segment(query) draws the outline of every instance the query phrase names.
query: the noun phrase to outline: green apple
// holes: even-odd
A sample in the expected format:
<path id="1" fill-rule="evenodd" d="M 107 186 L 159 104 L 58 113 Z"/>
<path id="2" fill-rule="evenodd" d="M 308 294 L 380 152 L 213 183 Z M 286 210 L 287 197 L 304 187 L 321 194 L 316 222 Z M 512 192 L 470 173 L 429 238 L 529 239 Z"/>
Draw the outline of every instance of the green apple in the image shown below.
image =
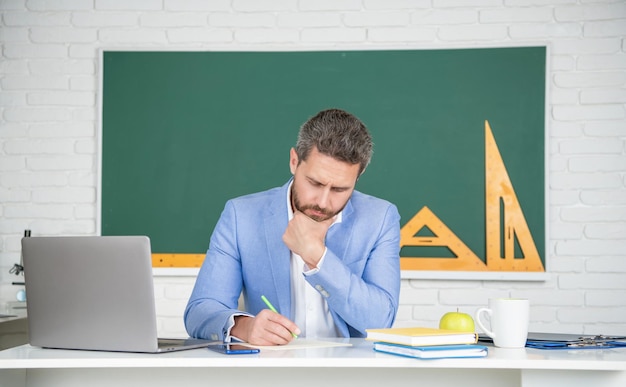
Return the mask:
<path id="1" fill-rule="evenodd" d="M 465 313 L 459 312 L 458 308 L 456 312 L 449 312 L 444 314 L 440 320 L 439 327 L 441 329 L 453 330 L 455 331 L 470 332 L 475 333 L 475 327 L 473 318 L 469 315 Z"/>

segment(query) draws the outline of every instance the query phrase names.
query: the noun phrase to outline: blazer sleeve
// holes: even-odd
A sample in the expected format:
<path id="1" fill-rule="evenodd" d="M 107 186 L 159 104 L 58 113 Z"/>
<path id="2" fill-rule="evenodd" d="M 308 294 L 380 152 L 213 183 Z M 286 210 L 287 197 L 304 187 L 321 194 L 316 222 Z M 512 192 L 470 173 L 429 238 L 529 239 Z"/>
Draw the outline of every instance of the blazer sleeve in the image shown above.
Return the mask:
<path id="1" fill-rule="evenodd" d="M 400 284 L 400 265 L 399 261 L 400 239 L 400 216 L 395 206 L 385 201 L 386 205 L 382 211 L 377 211 L 383 215 L 375 216 L 370 212 L 370 216 L 358 216 L 359 222 L 349 233 L 340 236 L 350 241 L 344 249 L 336 249 L 327 241 L 328 250 L 322 267 L 317 273 L 306 277 L 307 281 L 325 297 L 330 309 L 334 313 L 336 323 L 341 330 L 343 322 L 351 337 L 366 337 L 366 329 L 391 327 L 396 317 L 399 302 Z"/>
<path id="2" fill-rule="evenodd" d="M 235 205 L 231 201 L 227 202 L 213 233 L 210 240 L 210 245 L 184 313 L 184 321 L 188 334 L 192 337 L 214 340 L 224 340 L 230 317 L 234 314 L 248 314 L 237 310 L 238 302 L 242 288 L 241 261 L 236 241 L 237 237 L 236 216 Z"/>

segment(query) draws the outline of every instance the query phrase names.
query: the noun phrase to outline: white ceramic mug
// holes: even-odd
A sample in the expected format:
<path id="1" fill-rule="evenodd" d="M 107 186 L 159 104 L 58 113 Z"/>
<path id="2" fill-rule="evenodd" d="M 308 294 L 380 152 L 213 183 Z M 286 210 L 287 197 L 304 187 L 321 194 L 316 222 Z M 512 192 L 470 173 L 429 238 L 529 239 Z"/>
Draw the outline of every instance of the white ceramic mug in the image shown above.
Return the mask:
<path id="1" fill-rule="evenodd" d="M 478 308 L 475 316 L 477 325 L 483 330 L 485 334 L 492 338 L 495 346 L 505 348 L 521 348 L 525 347 L 528 334 L 529 314 L 529 301 L 526 299 L 502 298 L 493 298 L 489 300 L 489 308 Z M 481 316 L 487 313 L 490 317 L 490 329 L 487 329 L 481 320 Z"/>

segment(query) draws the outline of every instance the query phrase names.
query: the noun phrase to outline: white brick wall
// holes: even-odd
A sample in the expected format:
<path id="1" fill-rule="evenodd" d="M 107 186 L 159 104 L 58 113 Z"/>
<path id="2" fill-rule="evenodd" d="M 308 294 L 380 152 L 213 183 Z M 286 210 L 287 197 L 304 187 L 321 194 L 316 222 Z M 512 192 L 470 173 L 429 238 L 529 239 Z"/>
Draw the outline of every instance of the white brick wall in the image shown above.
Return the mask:
<path id="1" fill-rule="evenodd" d="M 194 0 L 0 0 L 0 219 L 0 300 L 13 300 L 18 287 L 9 284 L 17 278 L 7 272 L 19 259 L 19 241 L 24 229 L 31 228 L 36 235 L 91 234 L 97 233 L 98 151 L 97 141 L 98 53 L 99 48 L 227 49 L 370 48 L 442 48 L 547 43 L 550 51 L 547 118 L 548 142 L 548 263 L 551 276 L 546 282 L 502 281 L 403 280 L 398 325 L 424 324 L 435 325 L 443 313 L 457 308 L 470 314 L 494 296 L 528 297 L 531 301 L 531 329 L 626 334 L 626 0 L 216 0 L 212 1 Z M 185 335 L 181 315 L 195 278 L 188 276 L 156 276 L 155 283 L 160 334 L 167 336 Z"/>

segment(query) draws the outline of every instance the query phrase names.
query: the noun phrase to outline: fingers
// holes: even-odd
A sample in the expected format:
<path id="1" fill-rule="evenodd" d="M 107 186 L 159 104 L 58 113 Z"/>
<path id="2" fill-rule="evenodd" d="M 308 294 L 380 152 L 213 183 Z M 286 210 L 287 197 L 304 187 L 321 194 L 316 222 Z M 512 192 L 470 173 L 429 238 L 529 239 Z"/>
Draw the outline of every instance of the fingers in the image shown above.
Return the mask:
<path id="1" fill-rule="evenodd" d="M 324 243 L 326 234 L 328 229 L 334 220 L 333 218 L 318 222 L 310 218 L 305 214 L 301 212 L 296 212 L 293 218 L 289 223 L 283 235 L 283 241 L 290 250 L 302 257 L 305 262 L 312 268 L 316 266 L 324 251 L 325 247 Z"/>
<path id="2" fill-rule="evenodd" d="M 252 328 L 248 338 L 249 343 L 257 345 L 283 345 L 287 344 L 294 339 L 293 334 L 298 335 L 300 331 L 296 324 L 279 314 L 264 308 L 256 317 Z"/>
<path id="3" fill-rule="evenodd" d="M 300 330 L 296 324 L 284 316 L 278 313 L 265 309 L 260 312 L 263 316 L 263 318 L 266 318 L 269 323 L 266 327 L 266 330 L 271 333 L 285 338 L 289 338 L 290 342 L 294 335 L 298 335 L 301 333 Z"/>

